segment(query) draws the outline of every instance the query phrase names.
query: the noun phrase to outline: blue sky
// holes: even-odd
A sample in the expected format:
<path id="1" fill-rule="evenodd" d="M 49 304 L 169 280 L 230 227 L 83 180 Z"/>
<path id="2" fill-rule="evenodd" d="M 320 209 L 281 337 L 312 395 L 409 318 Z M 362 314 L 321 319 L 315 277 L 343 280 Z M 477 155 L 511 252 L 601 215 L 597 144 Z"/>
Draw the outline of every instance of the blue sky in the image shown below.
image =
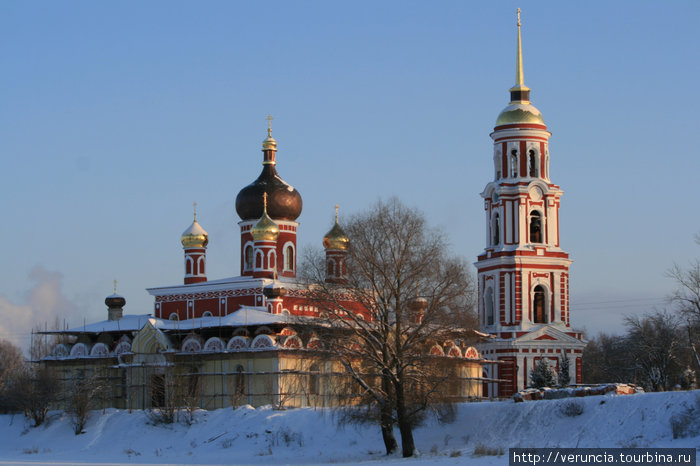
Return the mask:
<path id="1" fill-rule="evenodd" d="M 209 233 L 208 274 L 211 279 L 238 275 L 238 228 L 234 205 L 237 191 L 258 177 L 267 113 L 274 115 L 273 133 L 278 142 L 278 172 L 303 195 L 299 244 L 318 246 L 332 222 L 334 204 L 341 204 L 341 216 L 393 195 L 426 212 L 430 222 L 448 233 L 454 252 L 473 261 L 485 245 L 483 203 L 479 195 L 492 175 L 492 143 L 489 134 L 514 82 L 516 7 L 522 7 L 525 80 L 550 129 L 551 177 L 565 192 L 560 213 L 561 244 L 572 255 L 572 321 L 590 332 L 622 330 L 621 316 L 661 308 L 674 286 L 663 274 L 674 262 L 683 264 L 700 253 L 692 237 L 700 228 L 696 138 L 700 133 L 697 81 L 700 74 L 700 3 L 694 1 L 546 2 L 384 1 L 323 2 L 5 1 L 0 4 L 0 144 L 3 261 L 0 270 L 0 337 L 23 338 L 32 322 L 52 321 L 58 313 L 72 325 L 106 318 L 104 300 L 116 277 L 130 313 L 151 313 L 153 303 L 144 288 L 182 282 L 181 232 L 191 223 L 192 201 L 198 201 L 199 221 Z"/>

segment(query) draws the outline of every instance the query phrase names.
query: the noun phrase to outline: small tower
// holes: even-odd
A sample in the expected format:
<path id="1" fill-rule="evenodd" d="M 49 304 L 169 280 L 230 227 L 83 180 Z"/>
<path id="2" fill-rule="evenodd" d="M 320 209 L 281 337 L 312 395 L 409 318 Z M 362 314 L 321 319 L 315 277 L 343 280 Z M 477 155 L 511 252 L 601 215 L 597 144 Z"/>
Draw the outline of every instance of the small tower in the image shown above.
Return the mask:
<path id="1" fill-rule="evenodd" d="M 236 199 L 236 211 L 241 219 L 239 223 L 241 238 L 241 265 L 240 272 L 242 276 L 255 276 L 255 272 L 253 252 L 254 248 L 251 227 L 261 218 L 263 209 L 263 193 L 267 194 L 267 214 L 277 225 L 280 231 L 276 246 L 276 253 L 279 258 L 276 265 L 276 277 L 296 278 L 297 238 L 298 218 L 302 210 L 302 199 L 300 193 L 280 177 L 276 169 L 276 161 L 277 143 L 271 133 L 271 125 L 272 117 L 268 116 L 267 138 L 262 142 L 263 162 L 263 168 L 258 178 L 240 191 Z"/>
<path id="2" fill-rule="evenodd" d="M 344 285 L 348 283 L 347 270 L 347 251 L 349 244 L 349 239 L 338 223 L 338 204 L 335 207 L 335 222 L 332 228 L 323 238 L 323 245 L 326 252 L 326 264 L 327 268 L 325 281 L 328 283 Z"/>
<path id="3" fill-rule="evenodd" d="M 200 225 L 197 221 L 197 217 L 196 208 L 197 204 L 195 201 L 194 206 L 194 218 L 193 222 L 181 236 L 181 241 L 184 250 L 185 270 L 184 284 L 189 284 L 207 281 L 205 268 L 206 262 L 206 249 L 208 242 L 208 234 Z"/>
<path id="4" fill-rule="evenodd" d="M 108 307 L 108 321 L 117 321 L 121 319 L 123 315 L 123 308 L 125 305 L 126 301 L 124 297 L 117 294 L 117 281 L 115 278 L 114 283 L 114 293 L 106 297 L 105 303 Z"/>
<path id="5" fill-rule="evenodd" d="M 276 223 L 270 218 L 267 212 L 267 192 L 263 193 L 263 214 L 257 223 L 250 229 L 250 233 L 253 239 L 253 278 L 276 278 L 277 266 L 277 241 L 280 234 L 280 230 Z"/>

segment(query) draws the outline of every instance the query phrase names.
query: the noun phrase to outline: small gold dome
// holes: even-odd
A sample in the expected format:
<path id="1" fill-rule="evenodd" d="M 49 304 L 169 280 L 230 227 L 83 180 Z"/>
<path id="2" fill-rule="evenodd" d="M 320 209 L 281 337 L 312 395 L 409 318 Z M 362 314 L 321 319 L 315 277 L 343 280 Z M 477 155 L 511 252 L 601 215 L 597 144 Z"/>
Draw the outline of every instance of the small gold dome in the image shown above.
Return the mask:
<path id="1" fill-rule="evenodd" d="M 271 219 L 267 213 L 267 193 L 263 193 L 264 201 L 263 215 L 255 225 L 251 228 L 250 232 L 253 237 L 254 241 L 275 241 L 278 239 L 280 231 L 276 223 Z"/>
<path id="2" fill-rule="evenodd" d="M 184 248 L 203 248 L 207 246 L 208 242 L 208 234 L 195 219 L 188 229 L 184 231 L 181 237 L 181 242 Z"/>
<path id="3" fill-rule="evenodd" d="M 349 243 L 349 238 L 338 223 L 338 207 L 336 204 L 336 211 L 335 224 L 327 234 L 323 237 L 323 245 L 326 250 L 330 249 L 333 250 L 347 250 Z"/>
<path id="4" fill-rule="evenodd" d="M 181 242 L 184 248 L 203 248 L 207 246 L 208 242 L 208 234 L 197 221 L 197 213 L 196 211 L 197 203 L 193 202 L 194 214 L 193 222 L 181 236 Z"/>
<path id="5" fill-rule="evenodd" d="M 512 103 L 505 108 L 498 116 L 495 126 L 498 126 L 510 124 L 525 123 L 545 125 L 541 112 L 531 104 L 527 103 Z"/>
<path id="6" fill-rule="evenodd" d="M 276 140 L 270 135 L 272 134 L 268 134 L 268 137 L 263 141 L 262 146 L 263 150 L 275 150 L 277 149 L 277 145 Z"/>

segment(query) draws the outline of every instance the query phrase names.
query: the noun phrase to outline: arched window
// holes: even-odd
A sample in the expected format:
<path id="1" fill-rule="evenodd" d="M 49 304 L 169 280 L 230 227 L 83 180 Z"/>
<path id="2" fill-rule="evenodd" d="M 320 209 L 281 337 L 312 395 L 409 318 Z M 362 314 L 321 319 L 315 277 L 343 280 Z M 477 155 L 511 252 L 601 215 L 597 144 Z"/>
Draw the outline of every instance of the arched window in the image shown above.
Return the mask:
<path id="1" fill-rule="evenodd" d="M 546 309 L 545 290 L 540 284 L 534 288 L 533 295 L 533 309 L 534 323 L 547 323 L 546 314 Z"/>
<path id="2" fill-rule="evenodd" d="M 513 149 L 511 152 L 511 177 L 513 177 L 514 178 L 518 176 L 518 159 L 517 154 L 518 154 L 517 150 Z"/>
<path id="3" fill-rule="evenodd" d="M 530 217 L 530 243 L 542 243 L 542 223 L 541 214 L 537 211 L 532 211 Z"/>
<path id="4" fill-rule="evenodd" d="M 502 168 L 501 159 L 501 154 L 497 152 L 494 158 L 495 168 L 495 179 L 498 180 L 501 178 L 501 166 Z"/>
<path id="5" fill-rule="evenodd" d="M 327 276 L 334 276 L 335 274 L 334 266 L 334 262 L 332 259 L 328 259 L 327 262 Z"/>
<path id="6" fill-rule="evenodd" d="M 200 256 L 198 260 L 198 274 L 200 275 L 204 275 L 205 273 L 205 261 L 204 256 Z"/>
<path id="7" fill-rule="evenodd" d="M 492 288 L 487 288 L 484 299 L 485 313 L 485 321 L 486 325 L 494 325 L 494 306 L 493 293 Z"/>
<path id="8" fill-rule="evenodd" d="M 276 251 L 272 250 L 268 253 L 268 268 L 271 269 L 276 269 Z"/>
<path id="9" fill-rule="evenodd" d="M 530 150 L 529 153 L 529 176 L 532 177 L 538 177 L 537 158 L 534 150 Z"/>
<path id="10" fill-rule="evenodd" d="M 294 247 L 290 244 L 285 246 L 283 256 L 284 254 L 284 269 L 290 271 L 294 270 L 295 261 L 294 254 Z"/>
<path id="11" fill-rule="evenodd" d="M 213 316 L 212 312 L 208 311 L 205 311 L 202 315 L 202 317 L 213 317 Z"/>
<path id="12" fill-rule="evenodd" d="M 192 268 L 193 262 L 192 258 L 188 256 L 185 261 L 185 263 L 186 261 L 185 268 L 186 275 L 191 275 L 192 273 Z"/>
<path id="13" fill-rule="evenodd" d="M 308 381 L 309 393 L 311 395 L 316 395 L 320 394 L 319 366 L 315 363 L 310 366 L 309 371 L 309 377 Z"/>
<path id="14" fill-rule="evenodd" d="M 497 246 L 500 242 L 500 227 L 499 214 L 495 213 L 493 217 L 492 224 L 492 244 Z"/>
<path id="15" fill-rule="evenodd" d="M 262 269 L 263 255 L 261 251 L 257 251 L 255 255 L 255 268 L 257 269 Z"/>
<path id="16" fill-rule="evenodd" d="M 169 320 L 174 321 L 178 321 L 179 319 L 179 317 L 177 313 L 174 312 L 170 314 L 169 319 Z"/>
<path id="17" fill-rule="evenodd" d="M 245 270 L 249 270 L 253 269 L 253 246 L 249 245 L 248 244 L 245 248 L 245 252 L 244 257 L 245 257 L 244 268 Z"/>

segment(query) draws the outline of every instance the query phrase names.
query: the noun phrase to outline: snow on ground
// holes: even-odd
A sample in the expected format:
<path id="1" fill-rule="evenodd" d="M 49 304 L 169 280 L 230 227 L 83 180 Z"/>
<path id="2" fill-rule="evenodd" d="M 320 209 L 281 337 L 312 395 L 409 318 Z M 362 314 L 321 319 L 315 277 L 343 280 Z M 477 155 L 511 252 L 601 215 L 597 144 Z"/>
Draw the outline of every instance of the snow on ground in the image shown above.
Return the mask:
<path id="1" fill-rule="evenodd" d="M 194 424 L 154 425 L 144 412 L 111 410 L 93 412 L 83 434 L 74 435 L 69 418 L 60 412 L 53 413 L 47 425 L 32 429 L 22 416 L 0 415 L 0 463 L 93 464 L 324 464 L 330 463 L 395 465 L 452 464 L 503 465 L 508 463 L 508 447 L 700 447 L 700 391 L 641 394 L 628 396 L 611 395 L 515 403 L 511 401 L 460 404 L 454 422 L 443 424 L 431 419 L 414 431 L 420 457 L 407 460 L 384 456 L 380 431 L 375 425 L 338 427 L 332 411 L 324 409 L 295 409 L 280 411 L 267 407 L 255 409 L 249 407 L 198 412 Z M 689 436 L 673 440 L 672 419 L 693 412 Z M 505 454 L 473 457 L 475 449 L 503 450 Z"/>

